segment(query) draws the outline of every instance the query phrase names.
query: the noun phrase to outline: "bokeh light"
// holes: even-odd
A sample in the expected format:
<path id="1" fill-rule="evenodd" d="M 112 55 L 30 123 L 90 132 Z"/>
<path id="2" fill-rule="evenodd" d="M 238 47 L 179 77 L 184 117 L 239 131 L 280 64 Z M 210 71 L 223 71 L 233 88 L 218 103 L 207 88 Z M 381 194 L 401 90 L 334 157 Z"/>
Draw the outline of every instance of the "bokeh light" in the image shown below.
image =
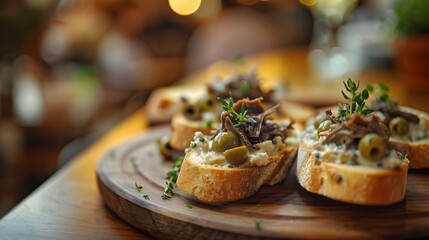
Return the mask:
<path id="1" fill-rule="evenodd" d="M 176 13 L 180 15 L 190 15 L 197 11 L 201 4 L 201 0 L 169 0 L 169 4 L 171 9 Z"/>
<path id="2" fill-rule="evenodd" d="M 316 2 L 316 0 L 300 0 L 298 1 L 304 5 L 309 6 L 313 6 Z"/>

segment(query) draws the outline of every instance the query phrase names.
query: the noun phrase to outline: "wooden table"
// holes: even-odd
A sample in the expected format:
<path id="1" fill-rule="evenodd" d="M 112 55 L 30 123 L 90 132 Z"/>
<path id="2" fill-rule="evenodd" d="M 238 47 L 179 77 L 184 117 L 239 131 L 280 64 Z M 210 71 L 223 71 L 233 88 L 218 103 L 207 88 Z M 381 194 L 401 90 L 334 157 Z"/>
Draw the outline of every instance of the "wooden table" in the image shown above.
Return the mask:
<path id="1" fill-rule="evenodd" d="M 112 146 L 124 140 L 149 128 L 149 123 L 142 111 L 138 111 L 108 133 L 67 165 L 62 168 L 47 181 L 11 211 L 0 221 L 0 239 L 80 239 L 84 238 L 99 239 L 114 239 L 118 238 L 137 239 L 150 239 L 150 237 L 143 234 L 125 223 L 106 208 L 96 186 L 95 164 L 102 153 Z M 285 78 L 293 82 L 299 82 L 296 89 L 303 89 L 312 83 L 306 62 L 307 53 L 304 49 L 277 51 L 256 56 L 248 61 L 259 64 L 261 72 L 260 76 L 264 78 L 271 78 L 278 77 Z M 403 97 L 405 103 L 429 112 L 428 97 L 425 95 L 411 95 L 404 92 L 398 79 L 391 71 L 381 70 L 383 71 L 368 71 L 361 74 L 361 79 L 367 79 L 373 82 L 384 81 L 391 86 L 395 95 Z M 186 81 L 191 82 L 203 76 L 208 76 L 213 70 L 213 66 L 207 70 L 194 75 L 190 75 Z"/>
<path id="2" fill-rule="evenodd" d="M 148 129 L 148 123 L 142 111 L 138 111 L 108 133 L 67 165 L 62 168 L 5 216 L 0 222 L 0 239 L 117 239 L 121 238 L 132 239 L 153 239 L 125 223 L 106 208 L 98 191 L 96 182 L 95 167 L 98 158 L 105 150 L 133 135 Z"/>

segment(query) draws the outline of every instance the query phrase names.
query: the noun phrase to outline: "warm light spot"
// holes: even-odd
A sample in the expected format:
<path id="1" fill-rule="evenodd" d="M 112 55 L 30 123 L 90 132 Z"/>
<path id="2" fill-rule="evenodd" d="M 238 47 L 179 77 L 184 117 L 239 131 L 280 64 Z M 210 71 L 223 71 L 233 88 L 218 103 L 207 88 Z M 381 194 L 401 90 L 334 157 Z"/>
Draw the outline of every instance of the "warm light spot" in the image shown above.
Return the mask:
<path id="1" fill-rule="evenodd" d="M 169 0 L 169 4 L 172 10 L 176 13 L 180 15 L 188 15 L 192 14 L 197 11 L 201 4 L 201 0 Z"/>
<path id="2" fill-rule="evenodd" d="M 307 6 L 313 6 L 316 2 L 316 0 L 300 0 L 298 1 Z"/>

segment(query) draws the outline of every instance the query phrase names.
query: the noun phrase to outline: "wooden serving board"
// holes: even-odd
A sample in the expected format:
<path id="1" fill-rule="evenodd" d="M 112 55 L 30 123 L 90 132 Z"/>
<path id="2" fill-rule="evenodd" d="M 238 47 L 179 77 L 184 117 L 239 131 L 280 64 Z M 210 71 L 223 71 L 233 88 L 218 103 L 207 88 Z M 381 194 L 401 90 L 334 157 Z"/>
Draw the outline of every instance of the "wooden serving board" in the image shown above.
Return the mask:
<path id="1" fill-rule="evenodd" d="M 152 130 L 127 141 L 105 153 L 99 161 L 97 167 L 98 184 L 102 197 L 109 208 L 129 224 L 157 238 L 164 239 L 217 239 L 288 238 L 356 238 L 360 239 L 395 238 L 429 238 L 429 170 L 411 170 L 408 175 L 408 182 L 405 200 L 392 206 L 382 207 L 372 207 L 352 205 L 332 200 L 306 191 L 297 183 L 293 168 L 285 181 L 274 186 L 261 188 L 255 195 L 248 198 L 228 203 L 218 202 L 214 203 L 202 202 L 190 195 L 185 194 L 175 187 L 173 197 L 167 200 L 161 199 L 165 183 L 166 173 L 172 169 L 173 161 L 163 159 L 158 152 L 156 140 L 163 135 L 169 134 L 169 126 Z M 259 227 L 255 225 L 255 220 L 262 220 Z M 135 183 L 143 187 L 140 191 L 136 189 Z M 142 195 L 149 195 L 149 200 L 144 199 Z M 131 164 L 134 157 L 136 165 Z"/>

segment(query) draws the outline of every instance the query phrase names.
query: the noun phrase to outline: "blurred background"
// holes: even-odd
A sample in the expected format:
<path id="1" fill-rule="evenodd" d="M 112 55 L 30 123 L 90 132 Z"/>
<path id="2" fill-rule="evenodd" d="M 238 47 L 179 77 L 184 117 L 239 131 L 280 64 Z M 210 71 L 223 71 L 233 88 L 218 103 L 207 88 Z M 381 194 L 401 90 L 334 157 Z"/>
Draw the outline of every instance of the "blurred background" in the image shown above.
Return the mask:
<path id="1" fill-rule="evenodd" d="M 306 76 L 312 83 L 327 84 L 352 76 L 364 77 L 367 72 L 394 72 L 397 79 L 393 84 L 406 89 L 404 98 L 417 96 L 420 109 L 428 112 L 429 65 L 429 1 L 424 0 L 57 0 L 1 0 L 0 6 L 0 218 L 8 211 L 63 165 L 130 114 L 142 108 L 154 88 L 170 85 L 191 74 L 222 60 L 231 60 L 239 53 L 245 56 L 288 49 L 304 60 Z M 300 82 L 299 77 L 288 77 L 291 82 Z"/>

